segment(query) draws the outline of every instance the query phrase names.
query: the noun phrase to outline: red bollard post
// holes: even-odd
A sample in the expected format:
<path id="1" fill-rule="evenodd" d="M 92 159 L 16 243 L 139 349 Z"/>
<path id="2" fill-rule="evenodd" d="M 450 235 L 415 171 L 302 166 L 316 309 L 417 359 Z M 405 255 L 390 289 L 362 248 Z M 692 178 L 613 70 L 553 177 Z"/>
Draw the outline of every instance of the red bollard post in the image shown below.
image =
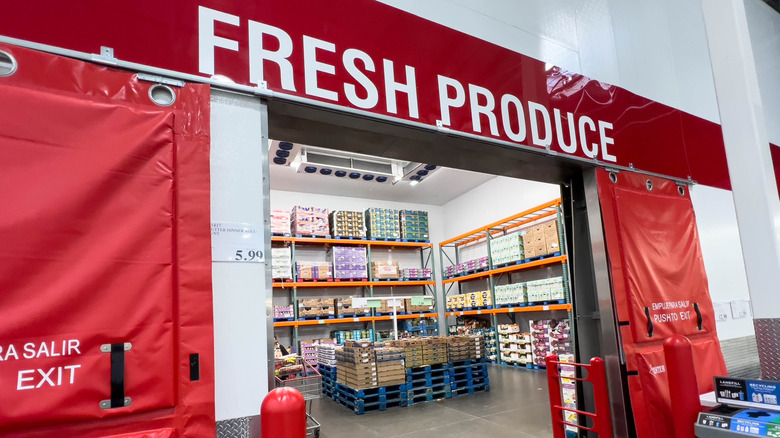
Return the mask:
<path id="1" fill-rule="evenodd" d="M 663 346 L 670 392 L 673 425 L 675 434 L 674 438 L 695 438 L 695 424 L 701 408 L 699 391 L 696 376 L 691 342 L 685 337 L 680 335 L 673 335 L 665 340 Z"/>
<path id="2" fill-rule="evenodd" d="M 304 397 L 298 390 L 288 387 L 280 387 L 269 392 L 263 401 L 261 408 L 261 433 L 263 438 L 305 438 L 307 426 L 306 407 Z"/>

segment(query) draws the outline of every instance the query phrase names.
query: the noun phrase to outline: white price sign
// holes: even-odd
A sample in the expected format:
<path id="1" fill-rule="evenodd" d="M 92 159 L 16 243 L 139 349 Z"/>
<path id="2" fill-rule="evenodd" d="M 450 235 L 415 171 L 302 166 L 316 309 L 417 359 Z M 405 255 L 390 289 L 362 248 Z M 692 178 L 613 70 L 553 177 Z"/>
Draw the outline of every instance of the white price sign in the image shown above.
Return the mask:
<path id="1" fill-rule="evenodd" d="M 263 262 L 265 258 L 264 251 L 265 246 L 263 232 L 262 228 L 253 224 L 248 223 L 226 222 L 214 222 L 212 225 L 212 260 L 223 262 Z"/>

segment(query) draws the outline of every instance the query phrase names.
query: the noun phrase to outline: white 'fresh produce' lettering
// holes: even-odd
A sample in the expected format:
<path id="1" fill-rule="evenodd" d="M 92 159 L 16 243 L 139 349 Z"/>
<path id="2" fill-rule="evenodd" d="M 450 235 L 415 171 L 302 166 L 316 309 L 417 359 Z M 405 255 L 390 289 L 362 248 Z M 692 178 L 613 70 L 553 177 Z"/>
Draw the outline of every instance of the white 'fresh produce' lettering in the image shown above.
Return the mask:
<path id="1" fill-rule="evenodd" d="M 417 78 L 414 66 L 404 65 L 395 66 L 393 60 L 385 59 L 375 59 L 363 51 L 353 48 L 338 48 L 334 43 L 303 34 L 300 48 L 296 47 L 291 36 L 282 29 L 248 19 L 245 44 L 215 34 L 215 24 L 242 27 L 242 21 L 239 16 L 199 6 L 199 73 L 215 75 L 215 53 L 217 49 L 238 52 L 240 47 L 248 47 L 250 84 L 261 85 L 265 83 L 265 68 L 269 63 L 279 69 L 282 89 L 297 92 L 295 69 L 290 59 L 296 50 L 302 51 L 303 89 L 306 95 L 337 102 L 342 94 L 351 105 L 361 109 L 374 110 L 380 102 L 380 90 L 384 91 L 385 112 L 398 115 L 397 95 L 404 95 L 407 103 L 408 118 L 419 119 Z M 472 132 L 506 138 L 519 143 L 528 140 L 529 144 L 550 149 L 555 139 L 559 151 L 568 154 L 580 153 L 589 158 L 615 163 L 617 158 L 614 152 L 613 124 L 584 115 L 552 109 L 533 101 L 522 102 L 518 97 L 511 94 L 503 94 L 499 99 L 490 89 L 471 83 L 464 84 L 457 79 L 437 75 L 440 110 L 440 122 L 443 128 L 452 126 L 451 112 L 461 109 L 470 113 Z M 352 79 L 333 89 L 324 88 L 320 81 L 325 78 L 336 77 L 341 69 Z M 269 41 L 274 41 L 274 50 L 267 49 Z M 380 67 L 382 80 L 377 79 Z"/>

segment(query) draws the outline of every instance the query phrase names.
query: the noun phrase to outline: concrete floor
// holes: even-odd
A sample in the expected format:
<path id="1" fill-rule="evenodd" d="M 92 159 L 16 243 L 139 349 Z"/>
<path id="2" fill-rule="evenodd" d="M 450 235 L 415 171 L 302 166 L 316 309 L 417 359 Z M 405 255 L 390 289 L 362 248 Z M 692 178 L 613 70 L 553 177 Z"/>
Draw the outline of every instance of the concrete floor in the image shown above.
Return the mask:
<path id="1" fill-rule="evenodd" d="M 385 411 L 357 415 L 327 398 L 312 401 L 311 414 L 321 425 L 321 438 L 434 437 L 459 438 L 489 437 L 550 438 L 552 433 L 545 372 L 496 366 L 490 366 L 489 375 L 491 390 L 436 402 L 423 403 L 401 408 L 390 408 Z"/>

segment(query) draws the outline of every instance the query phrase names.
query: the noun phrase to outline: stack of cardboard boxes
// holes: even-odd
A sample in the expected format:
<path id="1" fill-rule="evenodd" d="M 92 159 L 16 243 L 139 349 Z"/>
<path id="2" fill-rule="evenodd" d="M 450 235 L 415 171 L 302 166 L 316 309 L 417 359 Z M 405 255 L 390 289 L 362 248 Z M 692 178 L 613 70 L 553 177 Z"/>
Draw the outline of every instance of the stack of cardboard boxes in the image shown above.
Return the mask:
<path id="1" fill-rule="evenodd" d="M 400 348 L 385 346 L 387 347 L 379 347 L 375 349 L 377 365 L 378 381 L 378 386 L 388 386 L 404 384 L 406 379 L 405 358 L 405 354 L 404 349 Z"/>
<path id="2" fill-rule="evenodd" d="M 371 263 L 372 279 L 395 279 L 400 278 L 400 270 L 398 262 L 387 260 L 389 261 L 372 261 Z"/>
<path id="3" fill-rule="evenodd" d="M 405 360 L 405 366 L 408 368 L 413 368 L 425 365 L 423 351 L 423 346 L 422 339 L 418 338 L 411 338 L 413 339 L 408 339 L 393 341 L 389 341 L 385 344 L 398 348 L 403 349 Z"/>
<path id="4" fill-rule="evenodd" d="M 380 299 L 380 307 L 375 309 L 376 313 L 381 314 L 388 314 L 396 312 L 404 312 L 404 300 L 400 298 L 388 298 L 386 299 Z"/>
<path id="5" fill-rule="evenodd" d="M 563 285 L 562 277 L 554 277 L 554 278 L 531 281 L 527 282 L 527 298 L 529 303 L 540 302 L 554 300 L 565 300 L 565 295 Z"/>
<path id="6" fill-rule="evenodd" d="M 524 260 L 524 239 L 520 232 L 516 232 L 507 235 L 492 239 L 490 243 L 490 249 L 492 262 L 494 266 L 500 265 L 513 262 L 520 260 Z"/>
<path id="7" fill-rule="evenodd" d="M 317 352 L 317 363 L 319 364 L 326 365 L 330 367 L 337 366 L 336 352 L 343 347 L 332 344 L 320 344 L 316 346 Z"/>
<path id="8" fill-rule="evenodd" d="M 272 210 L 270 215 L 271 217 L 271 233 L 279 235 L 289 235 L 291 232 L 290 211 L 286 210 Z"/>
<path id="9" fill-rule="evenodd" d="M 297 206 L 292 210 L 291 219 L 293 233 L 303 235 L 328 236 L 330 231 L 329 223 L 328 210 L 323 208 L 311 207 L 305 207 Z"/>
<path id="10" fill-rule="evenodd" d="M 365 218 L 368 237 L 380 239 L 400 239 L 401 235 L 399 221 L 399 210 L 376 208 L 371 208 L 366 211 Z"/>
<path id="11" fill-rule="evenodd" d="M 375 349 L 372 341 L 346 341 L 342 349 L 336 350 L 337 370 L 337 382 L 354 389 L 364 389 L 378 386 L 378 378 Z"/>
<path id="12" fill-rule="evenodd" d="M 350 298 L 339 298 L 337 301 L 337 315 L 340 316 L 355 316 L 353 317 L 370 316 L 371 314 L 371 309 L 368 307 L 357 307 L 357 308 L 353 306 L 353 300 L 350 296 Z"/>
<path id="13" fill-rule="evenodd" d="M 445 267 L 445 277 L 451 277 L 469 272 L 488 269 L 490 261 L 488 257 L 484 256 L 476 259 L 469 260 L 465 262 Z"/>
<path id="14" fill-rule="evenodd" d="M 429 268 L 403 268 L 401 271 L 401 277 L 408 279 L 432 279 L 432 270 Z"/>
<path id="15" fill-rule="evenodd" d="M 520 304 L 529 302 L 527 292 L 526 283 L 512 283 L 510 284 L 495 286 L 495 300 L 497 305 L 514 304 Z"/>
<path id="16" fill-rule="evenodd" d="M 367 255 L 365 247 L 353 247 L 333 246 L 330 251 L 334 269 L 334 279 L 364 279 L 368 278 L 367 273 Z"/>
<path id="17" fill-rule="evenodd" d="M 490 291 L 480 291 L 471 293 L 454 295 L 448 296 L 446 302 L 447 308 L 448 310 L 457 309 L 463 309 L 483 307 L 488 307 L 492 306 L 492 297 Z"/>
<path id="18" fill-rule="evenodd" d="M 291 247 L 283 247 L 281 248 L 272 248 L 272 279 L 292 279 L 292 270 Z"/>
<path id="19" fill-rule="evenodd" d="M 416 240 L 429 240 L 428 212 L 424 211 L 400 210 L 400 224 L 401 236 L 403 239 Z"/>
<path id="20" fill-rule="evenodd" d="M 363 212 L 338 210 L 330 213 L 331 234 L 335 237 L 352 237 L 365 238 L 366 236 L 364 214 Z"/>
<path id="21" fill-rule="evenodd" d="M 427 365 L 449 362 L 447 344 L 447 338 L 442 336 L 436 336 L 423 338 L 421 340 L 423 346 L 423 362 Z"/>
<path id="22" fill-rule="evenodd" d="M 408 298 L 404 300 L 405 307 L 405 311 L 409 313 L 425 313 L 434 312 L 434 308 L 433 299 L 431 298 L 425 301 L 428 304 L 418 305 L 412 305 L 412 299 Z"/>
<path id="23" fill-rule="evenodd" d="M 484 336 L 480 335 L 472 335 L 470 336 L 451 336 L 447 338 L 448 342 L 448 347 L 449 361 L 458 361 L 474 359 L 481 359 L 485 357 L 485 343 Z"/>
<path id="24" fill-rule="evenodd" d="M 274 319 L 289 319 L 294 318 L 294 305 L 286 305 L 284 306 L 274 306 Z"/>
<path id="25" fill-rule="evenodd" d="M 326 280 L 332 278 L 332 274 L 331 263 L 327 262 L 296 262 L 296 274 L 298 280 Z"/>
<path id="26" fill-rule="evenodd" d="M 335 300 L 332 298 L 325 298 L 321 299 L 298 299 L 298 314 L 299 318 L 316 317 L 328 317 L 335 316 Z"/>
<path id="27" fill-rule="evenodd" d="M 557 221 L 553 220 L 525 229 L 523 237 L 523 243 L 526 259 L 549 254 L 561 251 L 559 238 Z"/>

